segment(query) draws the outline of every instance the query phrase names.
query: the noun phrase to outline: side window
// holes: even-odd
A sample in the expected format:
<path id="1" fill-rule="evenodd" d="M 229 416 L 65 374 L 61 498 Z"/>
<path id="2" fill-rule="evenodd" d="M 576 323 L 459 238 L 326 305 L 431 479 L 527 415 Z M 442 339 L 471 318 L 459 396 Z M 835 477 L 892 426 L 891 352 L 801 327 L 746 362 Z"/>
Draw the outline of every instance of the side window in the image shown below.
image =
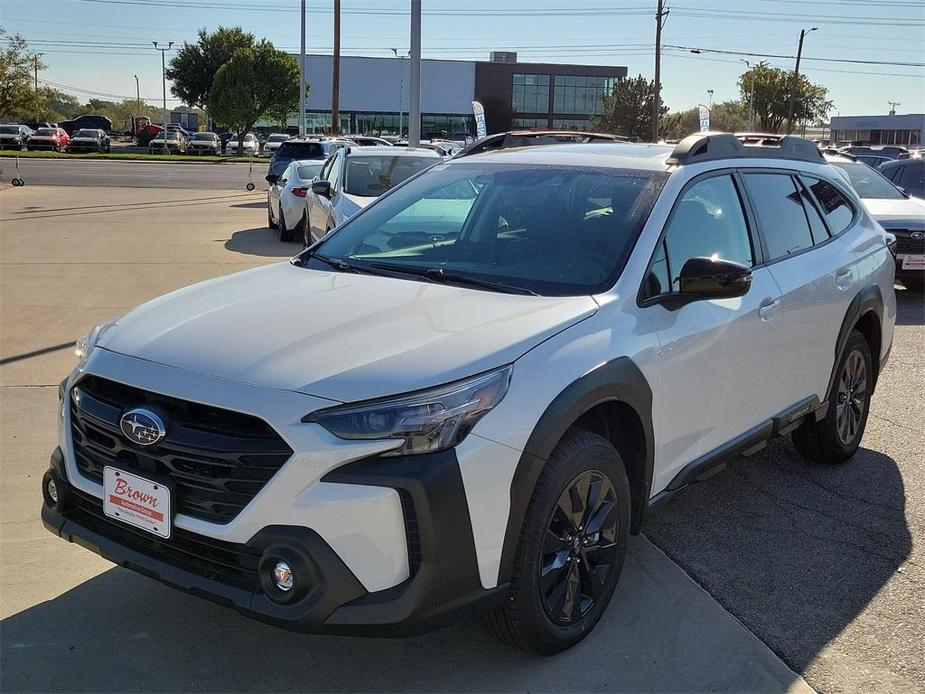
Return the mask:
<path id="1" fill-rule="evenodd" d="M 833 185 L 823 180 L 800 176 L 801 180 L 810 190 L 818 203 L 821 210 L 825 217 L 827 225 L 833 236 L 842 233 L 850 224 L 854 215 L 853 207 L 844 195 Z"/>
<path id="2" fill-rule="evenodd" d="M 902 187 L 907 188 L 911 191 L 921 191 L 925 185 L 925 164 L 919 163 L 913 163 L 901 167 L 897 167 L 901 172 L 898 178 L 898 184 Z"/>
<path id="3" fill-rule="evenodd" d="M 336 155 L 333 158 L 332 164 L 329 171 L 327 179 L 331 184 L 332 193 L 336 193 L 340 186 L 340 176 L 343 165 L 343 157 Z"/>
<path id="4" fill-rule="evenodd" d="M 646 296 L 650 297 L 677 291 L 680 271 L 687 259 L 698 257 L 712 257 L 752 266 L 754 259 L 748 229 L 739 194 L 731 175 L 722 175 L 701 180 L 690 187 L 676 204 L 668 223 L 667 229 L 655 252 L 646 281 Z"/>
<path id="5" fill-rule="evenodd" d="M 319 180 L 330 181 L 330 174 L 332 166 L 336 157 L 331 155 L 324 164 L 322 169 L 319 175 Z"/>
<path id="6" fill-rule="evenodd" d="M 768 252 L 768 260 L 774 260 L 795 253 L 813 246 L 813 240 L 800 194 L 789 174 L 779 174 L 751 173 L 744 176 Z"/>
<path id="7" fill-rule="evenodd" d="M 806 182 L 801 178 L 801 182 L 798 186 L 803 204 L 805 213 L 809 224 L 814 245 L 821 244 L 830 238 L 827 228 L 813 198 L 805 184 L 813 183 L 813 178 Z"/>

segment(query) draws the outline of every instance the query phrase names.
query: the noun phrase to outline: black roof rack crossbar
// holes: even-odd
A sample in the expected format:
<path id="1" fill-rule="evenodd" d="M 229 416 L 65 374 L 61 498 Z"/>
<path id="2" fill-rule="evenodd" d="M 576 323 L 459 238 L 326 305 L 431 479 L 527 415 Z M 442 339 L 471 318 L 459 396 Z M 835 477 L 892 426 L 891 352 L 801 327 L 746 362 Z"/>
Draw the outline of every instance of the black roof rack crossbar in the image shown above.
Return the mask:
<path id="1" fill-rule="evenodd" d="M 455 156 L 456 158 L 484 152 L 511 148 L 565 143 L 616 142 L 627 142 L 628 138 L 618 135 L 580 131 L 555 130 L 545 131 L 513 131 L 491 134 L 472 143 Z"/>
<path id="2" fill-rule="evenodd" d="M 773 136 L 765 136 L 762 143 L 756 146 L 742 143 L 742 138 L 748 142 L 755 137 L 744 134 L 740 137 L 730 133 L 701 133 L 691 135 L 683 139 L 675 148 L 666 163 L 670 165 L 680 165 L 725 159 L 767 158 L 784 159 L 824 164 L 824 160 L 815 144 L 809 140 L 799 137 L 786 135 L 772 141 Z"/>

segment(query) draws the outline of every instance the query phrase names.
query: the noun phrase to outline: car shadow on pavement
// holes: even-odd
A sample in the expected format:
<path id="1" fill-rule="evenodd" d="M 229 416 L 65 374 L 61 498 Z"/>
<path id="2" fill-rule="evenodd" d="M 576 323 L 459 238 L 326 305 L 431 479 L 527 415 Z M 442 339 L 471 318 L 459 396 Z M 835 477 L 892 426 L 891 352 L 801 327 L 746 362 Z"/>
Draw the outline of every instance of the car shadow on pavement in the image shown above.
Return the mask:
<path id="1" fill-rule="evenodd" d="M 897 288 L 896 292 L 897 304 L 897 310 L 896 325 L 921 325 L 925 324 L 925 294 L 905 289 Z"/>
<path id="2" fill-rule="evenodd" d="M 390 639 L 308 635 L 286 631 L 239 616 L 233 611 L 173 590 L 123 568 L 111 569 L 54 598 L 2 620 L 1 691 L 266 691 L 593 691 L 780 692 L 798 688 L 801 680 L 645 538 L 633 538 L 617 594 L 594 633 L 573 649 L 552 658 L 536 657 L 499 644 L 470 618 L 419 637 Z"/>
<path id="3" fill-rule="evenodd" d="M 862 447 L 846 464 L 825 466 L 804 463 L 788 438 L 772 441 L 762 453 L 732 462 L 726 471 L 679 494 L 672 502 L 647 519 L 644 530 L 647 536 L 798 673 L 803 673 L 824 648 L 862 613 L 911 554 L 912 540 L 906 516 L 906 500 L 903 479 L 894 458 Z M 897 643 L 879 645 L 876 634 L 860 636 L 873 642 L 859 645 L 873 650 L 884 649 L 883 658 L 894 657 Z M 890 671 L 885 667 L 883 672 L 870 674 L 872 688 L 890 689 L 883 680 L 876 679 Z M 844 685 L 850 690 L 865 690 L 860 673 L 858 682 Z M 892 617 L 878 613 L 876 618 L 886 625 Z M 859 648 L 857 642 L 844 648 Z M 847 673 L 847 662 L 839 673 Z"/>
<path id="4" fill-rule="evenodd" d="M 260 201 L 245 203 L 233 204 L 229 207 L 236 208 L 259 209 L 265 209 L 267 205 L 266 201 L 260 199 Z"/>
<path id="5" fill-rule="evenodd" d="M 278 239 L 277 232 L 267 227 L 260 227 L 234 232 L 231 238 L 224 242 L 224 246 L 227 250 L 253 256 L 288 258 L 294 256 L 302 250 L 302 242 L 282 242 Z"/>

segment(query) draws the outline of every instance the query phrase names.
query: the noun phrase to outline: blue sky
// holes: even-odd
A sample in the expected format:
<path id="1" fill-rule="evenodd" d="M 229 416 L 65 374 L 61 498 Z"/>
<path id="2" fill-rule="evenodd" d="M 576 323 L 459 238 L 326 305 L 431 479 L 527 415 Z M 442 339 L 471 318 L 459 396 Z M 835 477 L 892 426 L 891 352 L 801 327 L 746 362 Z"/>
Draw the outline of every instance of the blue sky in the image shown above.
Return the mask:
<path id="1" fill-rule="evenodd" d="M 665 0 L 671 11 L 662 37 L 665 49 L 662 66 L 663 98 L 672 110 L 689 108 L 706 101 L 711 88 L 714 102 L 737 97 L 736 79 L 745 67 L 736 53 L 794 56 L 800 28 L 819 27 L 805 39 L 803 68 L 809 78 L 828 87 L 836 115 L 888 113 L 890 100 L 900 102 L 897 113 L 925 113 L 925 1 L 913 0 Z M 193 41 L 199 28 L 237 24 L 287 50 L 299 50 L 299 0 L 30 0 L 0 0 L 0 25 L 29 39 L 48 66 L 38 77 L 84 99 L 93 95 L 135 98 L 135 74 L 140 79 L 142 97 L 160 103 L 160 58 L 150 41 Z M 490 50 L 517 50 L 521 61 L 626 65 L 630 75 L 654 76 L 654 0 L 448 0 L 423 0 L 423 54 L 425 58 L 486 59 Z M 390 48 L 407 49 L 410 0 L 343 0 L 342 41 L 344 55 L 392 56 Z M 330 53 L 332 45 L 332 0 L 309 0 L 308 52 Z M 770 64 L 792 69 L 792 58 L 766 58 Z M 834 60 L 869 61 L 861 64 Z"/>

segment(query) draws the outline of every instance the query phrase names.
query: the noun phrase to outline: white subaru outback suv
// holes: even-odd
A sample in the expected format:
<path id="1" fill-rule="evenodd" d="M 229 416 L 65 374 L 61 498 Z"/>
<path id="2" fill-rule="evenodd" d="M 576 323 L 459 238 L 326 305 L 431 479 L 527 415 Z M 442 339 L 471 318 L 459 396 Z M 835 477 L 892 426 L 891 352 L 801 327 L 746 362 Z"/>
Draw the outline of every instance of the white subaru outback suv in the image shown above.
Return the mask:
<path id="1" fill-rule="evenodd" d="M 756 451 L 772 436 L 790 433 L 801 455 L 815 463 L 843 463 L 859 447 L 877 378 L 890 350 L 895 316 L 894 265 L 883 229 L 872 221 L 855 193 L 807 140 L 785 137 L 775 146 L 747 146 L 726 133 L 691 136 L 675 147 L 618 143 L 545 144 L 550 138 L 508 134 L 489 138 L 401 184 L 293 260 L 206 282 L 163 296 L 95 329 L 78 343 L 79 364 L 61 386 L 60 445 L 43 480 L 43 519 L 48 529 L 125 567 L 261 620 L 297 630 L 343 633 L 415 632 L 467 611 L 479 610 L 491 631 L 519 647 L 542 654 L 557 652 L 582 640 L 601 618 L 620 576 L 629 538 L 652 507 L 738 456 Z"/>

